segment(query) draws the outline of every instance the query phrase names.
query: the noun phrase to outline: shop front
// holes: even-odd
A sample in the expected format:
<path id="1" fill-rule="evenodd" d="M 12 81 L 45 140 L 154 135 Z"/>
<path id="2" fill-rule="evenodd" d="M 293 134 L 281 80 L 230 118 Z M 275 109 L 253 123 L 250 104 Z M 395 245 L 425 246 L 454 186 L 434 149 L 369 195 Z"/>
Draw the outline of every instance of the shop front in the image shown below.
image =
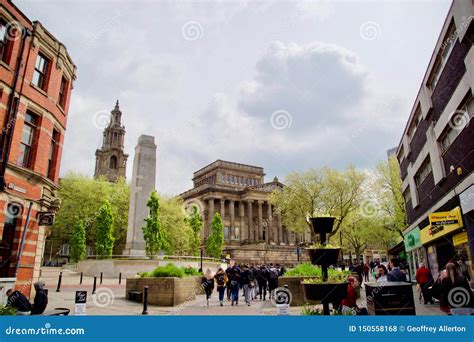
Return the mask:
<path id="1" fill-rule="evenodd" d="M 468 243 L 467 235 L 463 223 L 460 207 L 457 207 L 449 211 L 429 213 L 429 219 L 430 225 L 420 230 L 420 237 L 421 243 L 426 249 L 426 255 L 433 278 L 437 278 L 440 272 L 446 265 L 451 260 L 458 256 L 462 256 L 470 262 L 471 256 Z"/>
<path id="2" fill-rule="evenodd" d="M 426 257 L 426 253 L 425 249 L 422 244 L 420 234 L 420 230 L 418 226 L 413 229 L 404 236 L 404 242 L 405 250 L 407 254 L 407 263 L 408 261 L 410 275 L 412 280 L 415 280 L 416 271 L 419 267 L 420 263 L 424 263 L 427 267 Z"/>

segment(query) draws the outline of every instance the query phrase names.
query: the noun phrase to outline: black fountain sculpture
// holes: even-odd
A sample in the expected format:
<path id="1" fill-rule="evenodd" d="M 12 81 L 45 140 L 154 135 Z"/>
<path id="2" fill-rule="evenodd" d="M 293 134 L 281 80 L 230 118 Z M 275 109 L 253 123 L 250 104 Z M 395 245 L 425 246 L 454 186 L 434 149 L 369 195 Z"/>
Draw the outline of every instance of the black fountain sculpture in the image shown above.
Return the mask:
<path id="1" fill-rule="evenodd" d="M 329 303 L 333 303 L 333 307 L 340 305 L 342 299 L 346 297 L 348 282 L 336 283 L 328 283 L 328 266 L 337 264 L 341 248 L 335 248 L 327 247 L 327 234 L 332 233 L 335 217 L 315 217 L 309 219 L 313 232 L 320 237 L 321 248 L 308 248 L 308 253 L 312 264 L 321 266 L 322 272 L 322 283 L 302 283 L 304 295 L 306 300 L 320 301 L 323 305 L 323 315 L 330 315 Z"/>

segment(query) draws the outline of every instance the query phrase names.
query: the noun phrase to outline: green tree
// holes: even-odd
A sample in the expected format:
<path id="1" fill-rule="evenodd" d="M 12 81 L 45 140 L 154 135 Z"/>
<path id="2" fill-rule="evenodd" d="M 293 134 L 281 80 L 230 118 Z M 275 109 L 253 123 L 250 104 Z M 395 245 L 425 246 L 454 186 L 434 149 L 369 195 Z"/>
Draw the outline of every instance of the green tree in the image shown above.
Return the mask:
<path id="1" fill-rule="evenodd" d="M 45 250 L 56 253 L 61 245 L 66 244 L 70 241 L 75 226 L 79 220 L 84 221 L 86 232 L 86 245 L 90 246 L 94 246 L 96 241 L 96 218 L 103 201 L 108 200 L 111 206 L 114 219 L 113 228 L 113 233 L 115 240 L 113 254 L 121 254 L 126 242 L 126 234 L 128 218 L 129 193 L 129 186 L 122 177 L 117 183 L 111 183 L 102 178 L 95 179 L 69 172 L 66 176 L 60 179 L 60 187 L 58 191 L 58 196 L 61 201 L 61 205 L 56 217 L 55 222 L 46 241 L 47 245 Z"/>
<path id="2" fill-rule="evenodd" d="M 352 212 L 358 208 L 362 192 L 362 185 L 365 179 L 365 174 L 351 166 L 346 169 L 341 171 L 327 168 L 319 169 L 311 169 L 302 173 L 292 173 L 287 176 L 285 180 L 286 186 L 281 190 L 277 190 L 272 193 L 270 197 L 271 203 L 275 206 L 275 210 L 281 213 L 283 223 L 288 229 L 296 232 L 305 233 L 309 230 L 314 240 L 314 236 L 307 218 L 313 216 L 321 216 L 328 215 L 336 217 L 334 228 L 331 236 L 337 233 L 347 216 Z"/>
<path id="3" fill-rule="evenodd" d="M 402 192 L 402 181 L 400 175 L 400 169 L 398 161 L 395 156 L 391 156 L 387 161 L 383 161 L 378 164 L 375 169 L 374 174 L 375 179 L 372 190 L 380 206 L 383 223 L 384 227 L 389 230 L 396 233 L 403 239 L 403 232 L 407 225 L 406 211 L 405 207 L 404 198 Z"/>
<path id="4" fill-rule="evenodd" d="M 224 243 L 224 229 L 221 216 L 217 211 L 213 218 L 211 225 L 211 233 L 207 240 L 206 251 L 209 256 L 216 258 L 220 258 L 222 254 Z"/>
<path id="5" fill-rule="evenodd" d="M 86 255 L 86 232 L 85 227 L 83 221 L 78 221 L 74 227 L 70 242 L 69 241 L 70 247 L 70 257 L 73 262 L 78 262 L 84 259 Z"/>
<path id="6" fill-rule="evenodd" d="M 166 197 L 162 196 L 160 211 L 160 217 L 163 236 L 166 243 L 163 249 L 167 254 L 180 255 L 191 255 L 191 244 L 190 244 L 192 233 L 192 229 L 186 221 L 186 215 L 183 209 L 183 200 L 179 197 Z"/>
<path id="7" fill-rule="evenodd" d="M 193 205 L 191 213 L 187 219 L 187 222 L 192 231 L 190 239 L 190 245 L 191 255 L 197 256 L 200 255 L 200 250 L 202 242 L 201 239 L 201 230 L 203 225 L 201 215 L 199 211 L 197 206 Z"/>
<path id="8" fill-rule="evenodd" d="M 147 202 L 147 205 L 149 209 L 149 216 L 145 219 L 146 225 L 142 227 L 144 238 L 146 255 L 151 258 L 153 258 L 163 249 L 165 249 L 166 242 L 163 236 L 160 219 L 160 200 L 156 192 L 154 191 Z"/>
<path id="9" fill-rule="evenodd" d="M 110 203 L 106 200 L 99 210 L 96 219 L 96 254 L 101 258 L 106 259 L 112 257 L 113 246 L 115 240 L 113 236 L 113 222 L 114 220 Z"/>

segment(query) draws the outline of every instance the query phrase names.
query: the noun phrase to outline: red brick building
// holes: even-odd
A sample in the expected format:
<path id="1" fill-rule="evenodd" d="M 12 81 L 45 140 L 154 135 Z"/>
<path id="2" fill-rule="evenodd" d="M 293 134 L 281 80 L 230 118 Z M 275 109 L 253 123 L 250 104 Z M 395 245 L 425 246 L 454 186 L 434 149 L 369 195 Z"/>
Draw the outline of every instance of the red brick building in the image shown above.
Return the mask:
<path id="1" fill-rule="evenodd" d="M 39 278 L 47 227 L 39 224 L 39 212 L 55 213 L 61 203 L 57 195 L 59 170 L 72 86 L 75 79 L 76 69 L 64 45 L 60 42 L 38 21 L 31 21 L 10 0 L 0 0 L 0 176 L 0 283 L 2 278 L 15 278 L 17 289 L 30 296 L 31 284 Z"/>

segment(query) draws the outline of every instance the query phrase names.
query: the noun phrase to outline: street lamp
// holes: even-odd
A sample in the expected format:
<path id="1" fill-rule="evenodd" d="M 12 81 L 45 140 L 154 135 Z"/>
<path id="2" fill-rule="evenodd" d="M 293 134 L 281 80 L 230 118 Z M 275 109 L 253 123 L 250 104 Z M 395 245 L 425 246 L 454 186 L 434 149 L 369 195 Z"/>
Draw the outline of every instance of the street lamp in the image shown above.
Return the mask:
<path id="1" fill-rule="evenodd" d="M 200 270 L 198 271 L 202 272 L 203 270 L 203 247 L 201 247 L 200 252 Z"/>

